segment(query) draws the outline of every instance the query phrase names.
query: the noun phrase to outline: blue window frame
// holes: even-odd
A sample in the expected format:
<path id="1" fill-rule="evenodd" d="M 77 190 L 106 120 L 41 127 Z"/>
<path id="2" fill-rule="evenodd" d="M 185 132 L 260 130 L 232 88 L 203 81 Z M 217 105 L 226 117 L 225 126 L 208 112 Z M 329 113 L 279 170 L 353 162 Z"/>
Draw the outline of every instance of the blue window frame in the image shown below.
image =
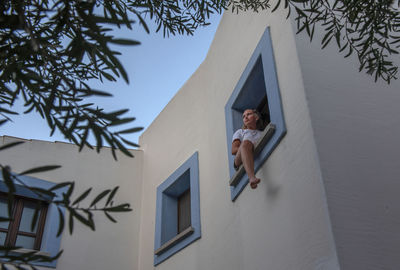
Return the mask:
<path id="1" fill-rule="evenodd" d="M 279 88 L 276 71 L 272 45 L 269 28 L 267 28 L 251 57 L 232 94 L 229 99 L 225 107 L 226 127 L 228 154 L 230 177 L 232 178 L 235 173 L 233 166 L 234 156 L 231 154 L 232 140 L 233 133 L 242 126 L 242 114 L 245 109 L 256 109 L 264 104 L 267 109 L 263 112 L 266 116 L 268 122 L 274 125 L 275 130 L 272 136 L 261 151 L 255 158 L 255 171 L 257 172 L 262 165 L 264 163 L 286 133 L 286 128 L 283 113 Z M 240 179 L 235 186 L 231 186 L 231 198 L 233 202 L 248 183 L 248 178 L 245 173 Z"/>
<path id="2" fill-rule="evenodd" d="M 156 215 L 154 253 L 154 265 L 159 264 L 182 249 L 201 237 L 200 211 L 199 198 L 199 180 L 198 157 L 198 153 L 196 152 L 157 188 Z M 190 190 L 190 226 L 182 232 L 178 233 L 178 202 L 180 197 Z"/>
<path id="3" fill-rule="evenodd" d="M 39 251 L 47 254 L 52 257 L 56 255 L 60 250 L 61 236 L 57 236 L 59 225 L 59 214 L 56 205 L 50 203 L 47 209 L 45 225 L 43 232 L 41 244 Z M 51 182 L 28 176 L 23 175 L 19 175 L 18 179 L 27 186 L 45 189 L 49 189 L 57 184 Z M 34 193 L 25 187 L 21 184 L 16 184 L 16 195 L 39 200 L 43 198 Z M 50 262 L 33 262 L 32 265 L 39 266 L 43 266 L 48 267 L 55 268 L 57 264 L 57 260 Z M 54 200 L 62 199 L 62 194 L 66 192 L 67 188 L 62 188 L 52 191 L 56 194 Z M 8 188 L 5 184 L 1 174 L 0 175 L 0 191 L 4 192 L 8 192 Z M 62 211 L 64 215 L 64 210 L 62 210 Z"/>

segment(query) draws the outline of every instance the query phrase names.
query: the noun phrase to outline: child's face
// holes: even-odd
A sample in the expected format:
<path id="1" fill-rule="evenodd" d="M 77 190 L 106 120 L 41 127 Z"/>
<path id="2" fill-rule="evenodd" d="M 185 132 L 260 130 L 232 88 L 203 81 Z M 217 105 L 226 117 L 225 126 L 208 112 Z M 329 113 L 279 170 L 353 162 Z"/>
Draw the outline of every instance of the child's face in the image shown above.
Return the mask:
<path id="1" fill-rule="evenodd" d="M 246 109 L 248 110 L 245 110 L 242 116 L 243 118 L 243 122 L 246 127 L 250 128 L 254 128 L 256 127 L 256 123 L 258 119 L 258 116 L 250 109 Z"/>

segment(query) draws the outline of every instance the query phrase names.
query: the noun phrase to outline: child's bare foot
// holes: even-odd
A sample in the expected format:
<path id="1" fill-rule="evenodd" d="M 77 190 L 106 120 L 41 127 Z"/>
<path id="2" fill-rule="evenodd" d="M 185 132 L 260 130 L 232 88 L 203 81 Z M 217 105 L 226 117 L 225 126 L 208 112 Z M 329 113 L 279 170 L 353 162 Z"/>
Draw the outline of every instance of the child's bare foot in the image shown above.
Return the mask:
<path id="1" fill-rule="evenodd" d="M 258 184 L 259 182 L 260 184 L 260 179 L 255 177 L 253 178 L 251 178 L 249 179 L 250 185 L 252 189 L 256 189 Z"/>

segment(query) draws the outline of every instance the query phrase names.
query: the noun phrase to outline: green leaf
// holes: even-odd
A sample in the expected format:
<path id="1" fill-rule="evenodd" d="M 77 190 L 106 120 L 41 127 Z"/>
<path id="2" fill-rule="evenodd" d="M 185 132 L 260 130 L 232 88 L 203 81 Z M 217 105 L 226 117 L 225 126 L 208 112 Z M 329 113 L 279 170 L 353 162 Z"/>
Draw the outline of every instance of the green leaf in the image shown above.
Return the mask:
<path id="1" fill-rule="evenodd" d="M 37 167 L 21 172 L 20 175 L 23 175 L 37 173 L 49 171 L 57 169 L 61 167 L 60 165 L 46 165 L 48 166 L 43 166 Z"/>
<path id="2" fill-rule="evenodd" d="M 70 199 L 70 198 L 73 192 L 74 188 L 74 182 L 71 182 L 68 190 L 66 193 L 63 193 L 64 199 L 64 200 L 68 201 L 66 203 L 68 206 Z"/>
<path id="3" fill-rule="evenodd" d="M 14 111 L 13 111 L 0 107 L 0 112 L 9 114 L 18 115 L 18 113 Z"/>
<path id="4" fill-rule="evenodd" d="M 111 112 L 110 115 L 119 116 L 124 114 L 128 112 L 130 110 L 128 109 L 121 109 L 123 110 L 114 111 L 116 112 Z"/>
<path id="5" fill-rule="evenodd" d="M 14 194 L 16 190 L 15 187 L 14 182 L 11 177 L 11 175 L 9 171 L 9 168 L 5 167 L 7 168 L 2 168 L 2 173 L 3 179 L 8 189 L 8 194 L 9 196 Z M 9 209 L 11 206 L 12 205 L 9 205 Z"/>
<path id="6" fill-rule="evenodd" d="M 148 27 L 146 23 L 143 18 L 142 18 L 138 12 L 134 11 L 138 18 L 139 18 L 140 24 L 144 27 L 145 31 L 149 34 L 150 32 Z"/>
<path id="7" fill-rule="evenodd" d="M 307 15 L 299 8 L 295 6 L 295 9 L 299 16 L 303 17 L 307 17 Z"/>
<path id="8" fill-rule="evenodd" d="M 12 218 L 2 217 L 0 217 L 0 222 L 8 222 L 14 220 Z"/>
<path id="9" fill-rule="evenodd" d="M 80 92 L 86 93 L 87 94 L 83 95 L 84 97 L 87 96 L 99 96 L 108 97 L 112 97 L 113 95 L 107 92 L 99 90 L 92 89 L 88 89 L 86 90 L 81 90 Z"/>
<path id="10" fill-rule="evenodd" d="M 106 63 L 106 64 L 108 68 L 112 69 L 117 76 L 119 76 L 118 72 L 115 71 L 118 70 L 121 75 L 125 81 L 125 82 L 129 84 L 129 80 L 126 71 L 120 62 L 109 49 L 104 43 L 103 46 L 101 48 L 103 54 L 108 57 L 105 57 L 100 54 L 97 55 Z"/>
<path id="11" fill-rule="evenodd" d="M 4 119 L 0 120 L 0 126 L 4 124 L 10 120 L 7 119 Z"/>
<path id="12" fill-rule="evenodd" d="M 328 37 L 330 41 L 331 36 L 332 37 L 331 35 L 333 31 L 333 29 L 332 29 L 328 31 L 324 36 L 321 42 L 321 44 L 324 44 L 328 39 Z M 328 42 L 329 44 L 329 40 Z"/>
<path id="13" fill-rule="evenodd" d="M 71 208 L 67 209 L 70 211 L 69 218 L 69 232 L 71 236 L 73 232 L 74 223 L 73 225 L 74 222 L 73 219 L 73 214 L 71 213 L 75 210 Z"/>
<path id="14" fill-rule="evenodd" d="M 114 159 L 115 160 L 117 160 L 116 152 L 115 151 L 115 147 L 111 147 L 111 152 Z"/>
<path id="15" fill-rule="evenodd" d="M 112 191 L 110 190 L 106 190 L 102 192 L 98 195 L 97 195 L 90 205 L 90 207 L 94 206 L 97 203 L 109 193 Z"/>
<path id="16" fill-rule="evenodd" d="M 116 186 L 111 192 L 109 195 L 105 205 L 107 205 L 105 206 L 109 205 L 115 195 L 119 188 L 119 186 Z"/>
<path id="17" fill-rule="evenodd" d="M 101 73 L 107 80 L 112 81 L 116 81 L 116 79 L 110 74 L 106 72 L 102 71 L 100 71 Z"/>
<path id="18" fill-rule="evenodd" d="M 133 210 L 131 209 L 129 204 L 127 203 L 124 204 L 122 204 L 117 206 L 111 207 L 106 209 L 106 211 L 111 212 L 128 212 Z"/>
<path id="19" fill-rule="evenodd" d="M 119 150 L 123 152 L 126 156 L 133 157 L 132 153 L 128 151 L 124 145 L 117 139 L 115 139 L 115 142 L 118 147 Z"/>
<path id="20" fill-rule="evenodd" d="M 122 20 L 111 18 L 102 17 L 93 15 L 94 16 L 91 16 L 94 22 L 99 23 L 119 24 L 126 24 L 126 21 L 124 20 Z M 130 20 L 127 22 L 131 23 L 135 23 L 135 21 L 134 20 Z"/>
<path id="21" fill-rule="evenodd" d="M 117 223 L 117 221 L 109 214 L 105 211 L 104 212 L 104 213 L 108 219 L 114 223 Z"/>
<path id="22" fill-rule="evenodd" d="M 31 231 L 34 231 L 35 227 L 36 227 L 39 216 L 40 211 L 41 207 L 40 208 L 40 203 L 37 203 L 35 209 L 34 214 L 31 221 Z"/>
<path id="23" fill-rule="evenodd" d="M 322 46 L 321 49 L 324 49 L 329 43 L 333 36 L 330 36 L 325 42 Z"/>
<path id="24" fill-rule="evenodd" d="M 336 41 L 339 48 L 341 47 L 340 40 L 340 31 L 336 31 L 335 36 Z"/>
<path id="25" fill-rule="evenodd" d="M 133 147 L 139 147 L 141 146 L 137 144 L 129 141 L 123 138 L 121 138 L 121 139 L 124 143 Z"/>
<path id="26" fill-rule="evenodd" d="M 341 52 L 345 50 L 347 48 L 348 44 L 349 43 L 345 43 L 345 45 L 341 48 L 340 48 L 339 52 Z"/>
<path id="27" fill-rule="evenodd" d="M 86 218 L 84 217 L 76 211 L 75 210 L 71 208 L 70 210 L 71 216 L 75 217 L 78 220 L 83 224 L 87 226 L 93 230 L 94 232 L 95 230 L 95 226 L 91 219 L 90 218 Z"/>
<path id="28" fill-rule="evenodd" d="M 72 182 L 61 182 L 63 183 L 59 183 L 55 185 L 49 189 L 51 191 L 63 188 L 72 184 Z"/>
<path id="29" fill-rule="evenodd" d="M 352 54 L 353 50 L 351 46 L 350 45 L 349 50 L 348 55 L 347 53 L 344 57 L 346 58 L 350 56 Z"/>
<path id="30" fill-rule="evenodd" d="M 83 148 L 85 144 L 86 145 L 88 144 L 87 142 L 87 138 L 89 134 L 89 130 L 90 129 L 86 128 L 82 136 L 81 137 L 81 142 L 79 146 L 79 151 L 80 153 Z"/>
<path id="31" fill-rule="evenodd" d="M 315 29 L 315 24 L 313 24 L 311 31 L 310 39 L 310 43 L 312 40 L 314 35 Z"/>
<path id="32" fill-rule="evenodd" d="M 138 41 L 127 39 L 113 39 L 108 42 L 120 45 L 140 45 L 140 42 Z"/>
<path id="33" fill-rule="evenodd" d="M 11 251 L 16 249 L 16 247 L 2 246 L 0 244 L 0 251 Z"/>
<path id="34" fill-rule="evenodd" d="M 142 128 L 144 127 L 134 127 L 136 128 L 132 128 L 124 130 L 117 132 L 117 134 L 124 134 L 138 132 L 144 129 Z"/>
<path id="35" fill-rule="evenodd" d="M 59 215 L 59 224 L 57 233 L 57 237 L 59 237 L 62 233 L 64 229 L 65 224 L 64 215 L 64 214 L 61 208 L 59 207 L 57 207 L 57 208 Z"/>
<path id="36" fill-rule="evenodd" d="M 116 120 L 111 122 L 109 125 L 110 126 L 122 125 L 123 124 L 129 123 L 135 120 L 137 118 L 131 117 L 127 118 L 125 118 Z"/>
<path id="37" fill-rule="evenodd" d="M 50 199 L 54 197 L 55 195 L 55 193 L 49 190 L 41 188 L 33 187 L 29 187 L 29 189 L 37 194 L 47 196 L 51 198 L 43 198 L 46 199 Z"/>
<path id="38" fill-rule="evenodd" d="M 17 145 L 25 143 L 22 141 L 15 141 L 17 142 L 12 142 L 4 145 L 0 147 L 0 151 L 3 150 L 13 147 Z"/>
<path id="39" fill-rule="evenodd" d="M 76 205 L 77 204 L 87 197 L 91 191 L 93 189 L 91 188 L 88 189 L 77 198 L 72 204 L 72 205 Z"/>
<path id="40" fill-rule="evenodd" d="M 281 0 L 278 0 L 277 4 L 275 6 L 271 11 L 272 12 L 276 11 L 280 5 Z"/>

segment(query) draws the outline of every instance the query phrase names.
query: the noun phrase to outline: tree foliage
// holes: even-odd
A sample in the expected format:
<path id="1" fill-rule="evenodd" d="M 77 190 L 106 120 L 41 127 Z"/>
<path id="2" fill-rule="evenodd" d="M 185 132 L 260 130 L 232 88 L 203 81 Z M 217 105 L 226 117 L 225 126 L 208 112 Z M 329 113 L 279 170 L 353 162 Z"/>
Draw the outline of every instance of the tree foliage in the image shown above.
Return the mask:
<path id="1" fill-rule="evenodd" d="M 288 18 L 294 9 L 297 33 L 306 32 L 312 42 L 315 31 L 324 33 L 321 43 L 322 50 L 332 41 L 336 42 L 339 51 L 346 58 L 353 54 L 357 56 L 359 63 L 359 71 L 364 71 L 369 74 L 374 76 L 375 81 L 381 79 L 389 83 L 393 79 L 397 79 L 398 66 L 393 63 L 393 57 L 397 57 L 399 53 L 400 43 L 400 0 L 338 0 L 276 0 L 271 7 L 272 12 L 281 7 L 287 10 L 287 16 Z M 240 3 L 246 1 L 232 1 L 232 9 L 238 11 L 242 10 Z M 266 4 L 261 7 L 268 6 L 268 1 L 262 1 Z M 247 1 L 252 3 L 261 1 Z M 236 2 L 240 6 L 235 6 Z"/>
<path id="2" fill-rule="evenodd" d="M 145 17 L 155 21 L 158 26 L 156 31 L 162 30 L 164 35 L 191 34 L 197 28 L 208 24 L 207 19 L 212 12 L 222 12 L 226 1 L 130 1 L 36 0 L 27 1 L 5 0 L 0 3 L 0 113 L 3 118 L 2 122 L 9 120 L 12 115 L 17 113 L 12 108 L 18 98 L 22 99 L 26 108 L 25 113 L 36 112 L 46 120 L 51 130 L 51 136 L 57 129 L 69 140 L 80 146 L 80 150 L 85 146 L 91 147 L 86 139 L 93 134 L 98 152 L 105 141 L 110 145 L 115 158 L 114 149 L 119 149 L 129 156 L 132 155 L 126 150 L 125 145 L 138 146 L 122 137 L 126 134 L 138 131 L 142 128 L 131 128 L 115 131 L 116 127 L 133 121 L 134 117 L 126 117 L 127 110 L 120 110 L 112 112 L 106 112 L 92 103 L 87 102 L 88 98 L 96 96 L 111 96 L 110 91 L 101 91 L 90 87 L 90 80 L 114 81 L 121 76 L 128 84 L 129 80 L 125 70 L 118 58 L 119 52 L 112 50 L 111 45 L 138 45 L 139 41 L 114 37 L 112 33 L 112 27 L 126 27 L 131 29 L 136 19 L 142 27 L 149 31 L 145 21 Z"/>
<path id="3" fill-rule="evenodd" d="M 323 35 L 322 42 L 322 48 L 325 48 L 333 39 L 336 43 L 340 53 L 344 53 L 344 57 L 348 57 L 354 53 L 358 58 L 360 66 L 358 71 L 365 71 L 369 74 L 374 76 L 375 80 L 382 79 L 390 84 L 391 79 L 396 79 L 398 68 L 393 62 L 393 56 L 399 54 L 400 40 L 400 14 L 398 9 L 400 1 L 386 0 L 379 1 L 369 0 L 324 1 L 320 0 L 302 1 L 290 1 L 289 9 L 294 6 L 296 13 L 297 28 L 299 32 L 306 31 L 311 41 L 316 28 L 322 28 Z M 285 0 L 285 6 L 289 3 Z"/>
<path id="4" fill-rule="evenodd" d="M 156 31 L 162 31 L 165 36 L 180 34 L 192 35 L 196 28 L 207 25 L 210 14 L 228 9 L 237 12 L 249 10 L 257 11 L 271 8 L 273 12 L 279 7 L 287 8 L 289 14 L 295 11 L 298 32 L 305 31 L 312 40 L 316 28 L 321 28 L 324 33 L 322 48 L 326 47 L 334 39 L 340 51 L 347 57 L 354 53 L 358 56 L 360 64 L 359 69 L 375 75 L 375 80 L 382 79 L 388 82 L 396 76 L 398 68 L 392 62 L 390 56 L 398 53 L 400 42 L 398 31 L 400 24 L 400 15 L 395 7 L 399 5 L 399 1 L 353 0 L 279 0 L 272 3 L 268 0 L 263 1 L 227 0 L 199 0 L 195 1 L 181 0 L 152 1 L 112 0 L 105 1 L 85 0 L 32 0 L 28 1 L 4 0 L 0 4 L 0 113 L 4 122 L 17 113 L 12 108 L 18 98 L 24 100 L 25 113 L 36 112 L 47 121 L 52 133 L 57 129 L 69 140 L 82 147 L 86 146 L 91 147 L 87 141 L 88 136 L 94 135 L 98 152 L 105 141 L 114 149 L 121 149 L 125 154 L 130 155 L 125 146 L 138 146 L 124 138 L 125 134 L 140 131 L 140 127 L 117 130 L 120 125 L 133 122 L 134 118 L 126 116 L 127 110 L 107 112 L 86 100 L 92 96 L 111 96 L 110 92 L 90 88 L 90 80 L 115 81 L 120 77 L 128 83 L 129 79 L 125 70 L 118 59 L 119 53 L 111 48 L 111 44 L 126 45 L 138 45 L 139 41 L 115 37 L 112 30 L 116 27 L 126 27 L 132 30 L 134 25 L 145 29 L 150 32 L 145 20 L 153 20 L 157 26 Z"/>

